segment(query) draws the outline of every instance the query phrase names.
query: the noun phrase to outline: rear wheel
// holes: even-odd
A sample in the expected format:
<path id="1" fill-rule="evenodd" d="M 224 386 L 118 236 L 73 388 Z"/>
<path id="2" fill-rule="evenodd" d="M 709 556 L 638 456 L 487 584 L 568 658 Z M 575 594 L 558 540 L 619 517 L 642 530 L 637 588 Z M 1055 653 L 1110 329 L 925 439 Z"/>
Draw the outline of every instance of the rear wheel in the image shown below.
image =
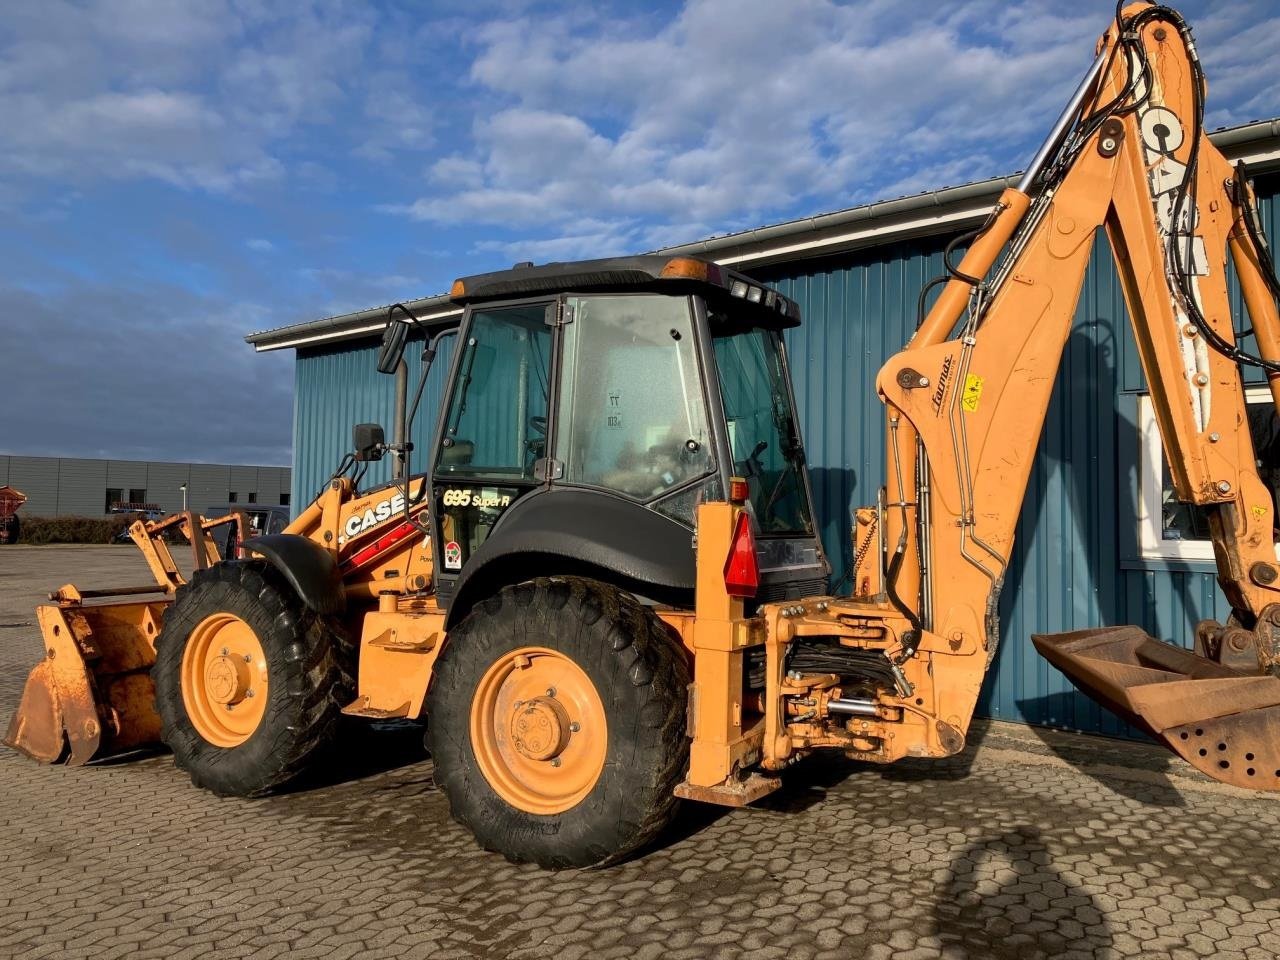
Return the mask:
<path id="1" fill-rule="evenodd" d="M 581 867 L 614 861 L 653 840 L 677 810 L 673 790 L 686 773 L 688 750 L 684 724 L 689 676 L 685 657 L 663 623 L 630 595 L 594 581 L 574 578 L 538 579 L 505 589 L 476 607 L 451 633 L 435 672 L 428 714 L 428 737 L 437 782 L 448 798 L 453 817 L 473 832 L 481 844 L 514 860 L 550 867 Z"/>
<path id="2" fill-rule="evenodd" d="M 264 564 L 232 562 L 197 571 L 189 584 L 179 588 L 157 639 L 153 678 L 164 743 L 173 751 L 177 766 L 189 773 L 194 784 L 224 795 L 254 796 L 281 787 L 302 773 L 332 740 L 343 704 L 350 699 L 353 686 L 341 637 L 329 622 L 309 610 L 276 572 Z"/>

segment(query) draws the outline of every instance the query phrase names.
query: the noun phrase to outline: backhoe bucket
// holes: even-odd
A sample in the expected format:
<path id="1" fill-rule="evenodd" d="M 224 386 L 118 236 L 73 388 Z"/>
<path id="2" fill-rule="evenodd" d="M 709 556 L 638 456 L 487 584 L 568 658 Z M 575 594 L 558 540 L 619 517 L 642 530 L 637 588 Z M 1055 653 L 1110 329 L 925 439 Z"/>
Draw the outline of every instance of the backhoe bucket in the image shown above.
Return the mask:
<path id="1" fill-rule="evenodd" d="M 1199 656 L 1185 649 L 1154 639 L 1136 627 L 1128 626 L 1032 637 L 1036 649 L 1088 696 L 1159 740 L 1199 770 L 1217 780 L 1245 788 L 1280 790 L 1280 679 L 1272 676 L 1245 674 Z"/>
<path id="2" fill-rule="evenodd" d="M 80 765 L 94 758 L 159 741 L 160 727 L 149 670 L 154 660 L 154 643 L 168 599 L 85 605 L 82 596 L 156 593 L 157 587 L 80 593 L 68 585 L 52 596 L 59 603 L 37 607 L 46 656 L 31 671 L 17 710 L 11 720 L 3 742 L 41 762 Z"/>

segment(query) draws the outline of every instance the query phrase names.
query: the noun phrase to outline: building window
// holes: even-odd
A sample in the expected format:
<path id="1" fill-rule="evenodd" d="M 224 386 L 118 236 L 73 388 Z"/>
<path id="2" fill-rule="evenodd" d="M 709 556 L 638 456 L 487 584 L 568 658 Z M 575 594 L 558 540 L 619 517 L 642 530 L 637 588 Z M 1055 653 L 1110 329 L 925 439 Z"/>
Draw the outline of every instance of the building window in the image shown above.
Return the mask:
<path id="1" fill-rule="evenodd" d="M 234 503 L 238 502 L 238 493 L 234 491 L 228 493 L 228 503 Z"/>
<path id="2" fill-rule="evenodd" d="M 1173 492 L 1170 472 L 1164 453 L 1150 397 L 1139 397 L 1139 431 L 1140 443 L 1139 482 L 1139 550 L 1143 559 L 1214 560 L 1207 513 L 1204 508 L 1179 502 Z M 1270 393 L 1265 389 L 1246 390 L 1247 416 L 1260 478 L 1272 492 L 1272 518 L 1276 517 L 1277 501 L 1276 494 L 1280 487 L 1280 425 Z"/>
<path id="3" fill-rule="evenodd" d="M 284 506 L 290 506 L 290 493 L 282 493 L 279 497 L 279 505 Z"/>
<path id="4" fill-rule="evenodd" d="M 123 500 L 123 488 L 107 488 L 105 492 L 105 502 L 104 513 L 110 513 L 114 511 Z"/>
<path id="5" fill-rule="evenodd" d="M 247 502 L 250 504 L 257 504 L 257 492 L 249 492 L 247 495 Z"/>
<path id="6" fill-rule="evenodd" d="M 129 502 L 133 504 L 141 504 L 146 502 L 146 489 L 130 488 L 129 493 Z"/>

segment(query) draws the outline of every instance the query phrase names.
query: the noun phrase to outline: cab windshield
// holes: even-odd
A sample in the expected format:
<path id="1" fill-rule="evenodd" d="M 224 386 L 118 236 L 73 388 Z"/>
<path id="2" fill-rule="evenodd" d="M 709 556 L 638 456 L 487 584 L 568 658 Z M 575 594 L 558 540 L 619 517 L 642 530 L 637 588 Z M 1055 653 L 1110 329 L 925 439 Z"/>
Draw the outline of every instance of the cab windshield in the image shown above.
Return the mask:
<path id="1" fill-rule="evenodd" d="M 761 535 L 812 534 L 811 511 L 803 478 L 804 456 L 792 408 L 790 393 L 783 367 L 778 333 L 757 328 L 728 333 L 729 324 L 711 317 L 714 347 L 734 472 L 748 481 L 751 503 Z M 717 327 L 726 330 L 721 336 L 713 334 Z"/>

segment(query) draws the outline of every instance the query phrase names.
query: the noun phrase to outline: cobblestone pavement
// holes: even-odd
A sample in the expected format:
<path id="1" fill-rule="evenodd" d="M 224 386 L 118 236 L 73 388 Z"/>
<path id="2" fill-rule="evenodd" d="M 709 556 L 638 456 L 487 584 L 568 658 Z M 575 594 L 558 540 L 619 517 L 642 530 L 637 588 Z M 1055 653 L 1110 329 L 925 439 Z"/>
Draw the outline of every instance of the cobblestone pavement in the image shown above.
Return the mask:
<path id="1" fill-rule="evenodd" d="M 615 869 L 551 874 L 482 853 L 449 817 L 414 728 L 370 732 L 349 750 L 360 758 L 306 789 L 258 801 L 219 799 L 192 788 L 164 756 L 74 770 L 44 767 L 0 751 L 0 957 L 292 957 L 418 957 L 765 958 L 1162 957 L 1271 958 L 1280 955 L 1279 800 L 1211 783 L 1162 751 L 998 724 L 978 724 L 966 753 L 949 761 L 907 763 L 884 769 L 825 759 L 793 767 L 784 791 L 745 811 L 692 808 L 659 847 Z M 6 719 L 38 649 L 30 609 L 41 589 L 71 578 L 97 585 L 128 583 L 144 577 L 131 551 L 0 548 L 0 711 Z"/>

